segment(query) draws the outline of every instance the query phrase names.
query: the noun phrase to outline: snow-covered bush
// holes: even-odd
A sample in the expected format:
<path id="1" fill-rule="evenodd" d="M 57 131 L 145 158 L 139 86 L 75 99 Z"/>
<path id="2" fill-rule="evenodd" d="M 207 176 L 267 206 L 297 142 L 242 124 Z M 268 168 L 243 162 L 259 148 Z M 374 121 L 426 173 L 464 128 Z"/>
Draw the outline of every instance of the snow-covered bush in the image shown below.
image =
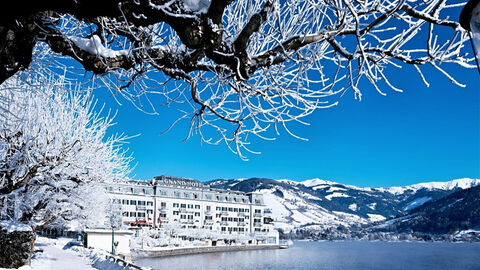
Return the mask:
<path id="1" fill-rule="evenodd" d="M 173 222 L 160 229 L 156 229 L 144 228 L 138 232 L 138 235 L 132 239 L 132 249 L 136 250 L 141 249 L 146 249 L 160 247 L 185 247 L 206 246 L 206 240 L 220 241 L 224 241 L 230 245 L 246 245 L 251 240 L 256 239 L 263 240 L 265 239 L 259 239 L 258 234 L 254 237 L 250 235 L 236 234 L 229 234 L 221 233 L 199 228 L 182 228 L 178 222 Z"/>
<path id="2" fill-rule="evenodd" d="M 44 81 L 40 79 L 27 83 L 16 78 L 12 78 L 0 85 L 0 213 L 3 218 L 25 223 L 32 222 L 41 225 L 64 222 L 75 219 L 81 221 L 83 225 L 98 221 L 104 221 L 105 207 L 108 201 L 101 183 L 125 177 L 129 172 L 129 163 L 131 159 L 120 147 L 126 138 L 124 135 L 107 137 L 107 129 L 113 124 L 111 115 L 102 116 L 102 112 L 94 112 L 95 104 L 87 91 L 75 91 L 76 89 L 66 89 L 64 81 Z"/>

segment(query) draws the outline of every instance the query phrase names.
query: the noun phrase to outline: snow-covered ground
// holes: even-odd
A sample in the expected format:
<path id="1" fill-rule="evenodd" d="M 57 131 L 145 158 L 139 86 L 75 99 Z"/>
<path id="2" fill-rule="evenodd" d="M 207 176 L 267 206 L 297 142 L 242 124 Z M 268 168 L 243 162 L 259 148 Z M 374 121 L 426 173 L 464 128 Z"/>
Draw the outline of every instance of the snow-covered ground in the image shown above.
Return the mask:
<path id="1" fill-rule="evenodd" d="M 87 270 L 96 269 L 91 266 L 92 262 L 85 257 L 83 257 L 78 253 L 69 248 L 64 248 L 71 239 L 66 238 L 54 239 L 50 239 L 42 237 L 38 237 L 35 242 L 35 250 L 40 249 L 44 252 L 37 252 L 31 262 L 31 269 L 37 270 L 44 269 L 52 269 Z"/>
<path id="2" fill-rule="evenodd" d="M 128 270 L 129 268 L 125 268 L 108 260 L 103 252 L 76 246 L 70 246 L 69 243 L 72 239 L 67 238 L 51 239 L 43 237 L 37 237 L 35 244 L 35 249 L 36 251 L 32 259 L 30 266 L 24 266 L 17 269 L 20 270 L 92 270 L 96 269 L 107 270 Z M 0 270 L 7 270 L 4 268 L 0 268 Z"/>

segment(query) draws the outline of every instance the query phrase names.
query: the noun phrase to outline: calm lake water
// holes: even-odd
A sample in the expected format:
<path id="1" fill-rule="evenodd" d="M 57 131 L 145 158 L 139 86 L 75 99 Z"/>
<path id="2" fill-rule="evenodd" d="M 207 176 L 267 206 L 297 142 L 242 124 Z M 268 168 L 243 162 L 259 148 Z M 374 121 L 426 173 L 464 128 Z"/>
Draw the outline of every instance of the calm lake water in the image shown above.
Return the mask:
<path id="1" fill-rule="evenodd" d="M 263 250 L 217 253 L 213 253 L 162 258 L 144 258 L 135 260 L 137 264 L 155 269 L 166 269 L 170 270 L 181 269 L 220 269 L 237 270 L 258 269 L 263 270 L 272 269 L 299 269 L 354 270 L 480 270 L 480 243 L 432 243 L 382 242 L 296 242 L 288 249 Z"/>

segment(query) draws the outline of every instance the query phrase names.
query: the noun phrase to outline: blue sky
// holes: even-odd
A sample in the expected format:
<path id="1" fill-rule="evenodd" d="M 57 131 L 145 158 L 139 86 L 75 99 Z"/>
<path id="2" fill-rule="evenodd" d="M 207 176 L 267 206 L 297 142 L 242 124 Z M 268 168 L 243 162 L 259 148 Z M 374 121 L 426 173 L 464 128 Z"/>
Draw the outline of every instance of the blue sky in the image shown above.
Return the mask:
<path id="1" fill-rule="evenodd" d="M 166 134 L 160 135 L 178 116 L 174 108 L 161 108 L 160 115 L 152 116 L 138 111 L 125 101 L 121 107 L 100 88 L 96 93 L 100 101 L 117 110 L 116 125 L 110 132 L 124 132 L 129 135 L 142 134 L 130 140 L 129 147 L 138 164 L 132 176 L 138 179 L 149 179 L 156 175 L 164 174 L 189 177 L 204 181 L 219 178 L 246 178 L 250 177 L 285 178 L 295 180 L 318 178 L 361 186 L 385 186 L 413 184 L 422 181 L 444 181 L 464 177 L 480 177 L 480 79 L 476 70 L 450 69 L 459 81 L 469 85 L 465 88 L 457 87 L 438 72 L 426 71 L 431 85 L 428 89 L 421 81 L 418 75 L 410 69 L 397 71 L 392 75 L 391 80 L 404 88 L 404 93 L 389 91 L 387 96 L 380 95 L 370 86 L 364 85 L 362 102 L 354 100 L 352 91 L 341 97 L 339 106 L 317 111 L 306 119 L 312 125 L 291 127 L 298 135 L 309 138 L 308 142 L 296 139 L 284 132 L 274 141 L 252 140 L 253 150 L 262 151 L 261 155 L 248 154 L 249 161 L 243 161 L 223 145 L 213 146 L 201 143 L 196 135 L 186 142 L 182 142 L 188 132 L 186 120 Z"/>

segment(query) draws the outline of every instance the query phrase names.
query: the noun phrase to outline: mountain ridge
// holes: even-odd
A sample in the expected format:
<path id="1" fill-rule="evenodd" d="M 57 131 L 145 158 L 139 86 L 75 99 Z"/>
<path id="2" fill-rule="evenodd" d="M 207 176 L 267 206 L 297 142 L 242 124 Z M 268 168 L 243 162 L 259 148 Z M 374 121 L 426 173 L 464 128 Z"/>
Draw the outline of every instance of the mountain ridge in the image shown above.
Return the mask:
<path id="1" fill-rule="evenodd" d="M 480 179 L 466 178 L 461 178 L 443 182 L 424 182 L 406 186 L 397 187 L 359 187 L 317 178 L 309 179 L 302 181 L 294 181 L 287 179 L 250 178 L 241 180 L 231 179 L 217 179 L 205 183 L 211 187 L 249 192 L 258 192 L 263 194 L 266 206 L 271 208 L 275 226 L 282 232 L 286 233 L 297 230 L 310 230 L 320 232 L 330 231 L 334 229 L 343 228 L 349 230 L 354 230 L 403 216 L 418 207 L 428 202 L 436 200 L 457 191 L 480 185 Z"/>

